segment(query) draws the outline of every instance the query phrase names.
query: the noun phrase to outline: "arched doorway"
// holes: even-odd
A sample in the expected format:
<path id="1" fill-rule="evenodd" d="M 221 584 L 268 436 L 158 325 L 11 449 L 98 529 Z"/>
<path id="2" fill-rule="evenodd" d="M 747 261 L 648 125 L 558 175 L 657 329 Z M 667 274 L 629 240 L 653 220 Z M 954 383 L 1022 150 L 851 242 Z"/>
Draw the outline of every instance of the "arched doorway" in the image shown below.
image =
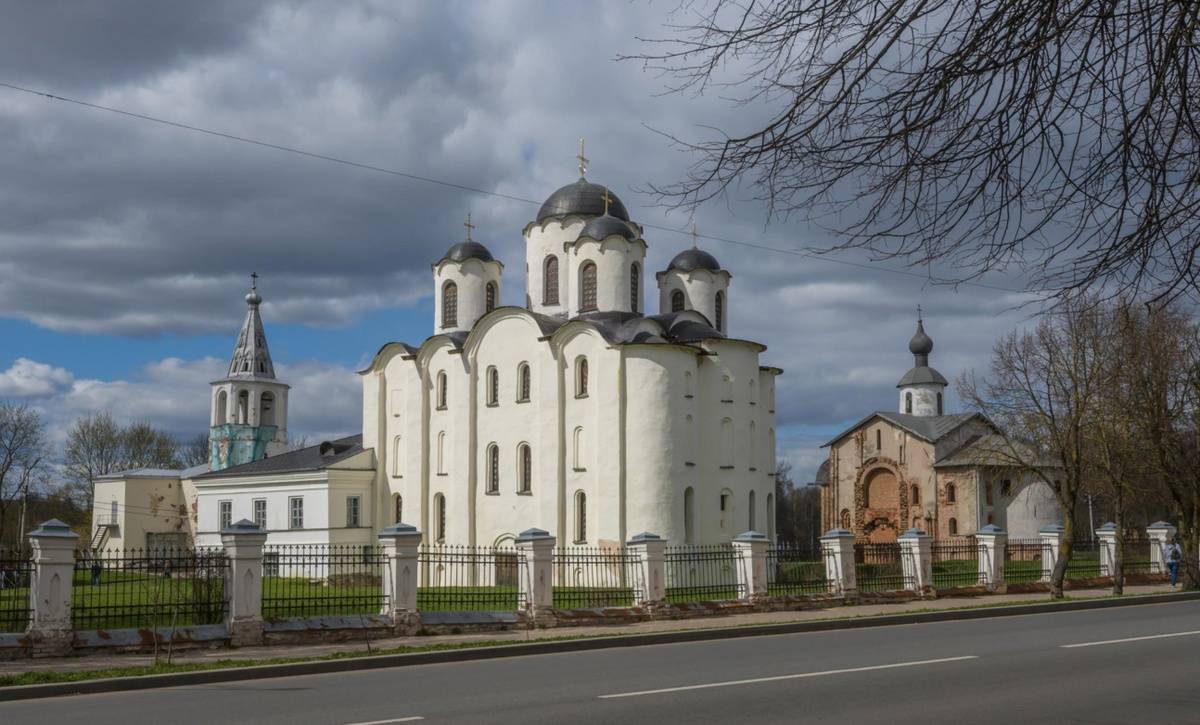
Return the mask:
<path id="1" fill-rule="evenodd" d="M 864 502 L 863 533 L 871 542 L 891 542 L 896 540 L 900 530 L 900 487 L 896 476 L 890 469 L 880 468 L 867 474 L 863 483 Z"/>

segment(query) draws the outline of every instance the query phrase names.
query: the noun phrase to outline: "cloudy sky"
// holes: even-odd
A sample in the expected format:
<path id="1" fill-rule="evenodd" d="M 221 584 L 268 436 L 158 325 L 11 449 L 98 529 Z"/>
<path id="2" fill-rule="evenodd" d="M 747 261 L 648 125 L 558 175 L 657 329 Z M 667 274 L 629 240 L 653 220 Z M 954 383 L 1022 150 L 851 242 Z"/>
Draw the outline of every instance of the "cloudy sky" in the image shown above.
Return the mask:
<path id="1" fill-rule="evenodd" d="M 75 416 L 106 409 L 122 420 L 148 420 L 189 438 L 207 427 L 208 382 L 222 374 L 243 314 L 248 273 L 258 271 L 268 336 L 279 375 L 293 385 L 290 432 L 313 439 L 359 431 L 358 369 L 388 340 L 418 343 L 433 331 L 430 262 L 463 236 L 462 218 L 470 210 L 480 239 L 508 264 L 503 303 L 524 300 L 522 228 L 548 193 L 574 179 L 578 139 L 586 136 L 591 180 L 611 186 L 637 221 L 685 231 L 690 218 L 661 208 L 642 188 L 679 179 L 692 160 L 657 132 L 706 139 L 709 125 L 737 132 L 770 115 L 769 108 L 734 107 L 717 96 L 665 95 L 665 80 L 614 57 L 646 49 L 634 36 L 662 36 L 675 2 L 243 2 L 165 3 L 155 0 L 98 3 L 83 1 L 9 5 L 0 28 L 0 82 L 501 194 L 490 196 L 282 152 L 0 88 L 0 397 L 40 408 L 59 441 Z M 895 264 L 852 266 L 859 258 L 818 259 L 709 241 L 703 243 L 733 274 L 729 313 L 732 332 L 768 344 L 767 362 L 787 370 L 779 387 L 780 455 L 796 463 L 798 481 L 810 480 L 826 437 L 873 409 L 895 408 L 895 382 L 912 363 L 906 348 L 919 302 L 936 345 L 933 362 L 950 379 L 966 368 L 984 366 L 994 338 L 1024 321 L 1016 295 L 990 289 L 930 287 Z M 784 249 L 821 247 L 829 236 L 799 219 L 770 221 L 762 208 L 735 195 L 695 213 L 700 233 Z M 691 240 L 688 234 L 651 230 L 648 270 L 659 269 Z"/>

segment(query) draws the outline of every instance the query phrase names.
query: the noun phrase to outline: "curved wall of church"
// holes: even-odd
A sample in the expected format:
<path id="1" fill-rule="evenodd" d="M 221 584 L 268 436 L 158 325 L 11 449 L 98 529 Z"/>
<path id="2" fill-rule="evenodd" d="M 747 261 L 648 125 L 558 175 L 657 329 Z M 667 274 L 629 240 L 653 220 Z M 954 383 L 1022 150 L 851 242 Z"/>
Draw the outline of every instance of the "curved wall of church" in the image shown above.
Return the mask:
<path id="1" fill-rule="evenodd" d="M 691 309 L 701 313 L 715 328 L 716 324 L 715 308 L 717 292 L 724 292 L 724 307 L 723 332 L 727 333 L 729 326 L 729 316 L 730 308 L 728 286 L 728 275 L 719 273 L 715 274 L 703 268 L 686 273 L 675 270 L 670 270 L 664 273 L 658 283 L 660 295 L 659 310 L 663 314 L 671 312 L 671 294 L 676 290 L 682 290 L 685 298 L 685 309 Z"/>
<path id="2" fill-rule="evenodd" d="M 476 259 L 469 259 L 461 263 L 445 261 L 438 265 L 434 271 L 435 293 L 434 328 L 439 333 L 470 330 L 478 319 L 486 313 L 486 284 L 490 282 L 496 284 L 496 307 L 502 306 L 501 265 L 497 262 L 482 262 Z M 444 288 L 449 281 L 457 286 L 457 311 L 455 324 L 443 326 L 443 316 Z"/>
<path id="3" fill-rule="evenodd" d="M 686 351 L 648 347 L 626 348 L 627 439 L 629 444 L 626 488 L 628 500 L 627 537 L 645 531 L 665 537 L 670 544 L 684 544 L 683 494 L 686 487 L 698 485 L 698 472 L 693 460 L 694 444 L 689 434 L 687 417 L 691 415 L 695 424 L 693 400 L 685 397 L 683 380 L 684 372 L 695 368 L 695 355 Z"/>
<path id="4" fill-rule="evenodd" d="M 570 248 L 568 265 L 572 279 L 572 293 L 568 301 L 568 306 L 571 316 L 579 315 L 581 303 L 579 282 L 582 268 L 588 262 L 595 263 L 597 270 L 596 309 L 600 311 L 631 311 L 631 265 L 636 262 L 639 266 L 639 310 L 645 276 L 644 267 L 645 245 L 628 241 L 620 237 L 611 237 L 602 242 L 586 239 L 579 241 Z"/>
<path id="5" fill-rule="evenodd" d="M 573 217 L 563 222 L 550 220 L 544 224 L 532 223 L 525 230 L 526 246 L 526 265 L 527 293 L 530 310 L 542 314 L 553 315 L 565 313 L 572 285 L 567 272 L 568 267 L 564 245 L 576 239 L 585 223 L 581 218 Z M 558 286 L 559 292 L 557 304 L 545 304 L 545 260 L 551 254 L 559 259 Z"/>

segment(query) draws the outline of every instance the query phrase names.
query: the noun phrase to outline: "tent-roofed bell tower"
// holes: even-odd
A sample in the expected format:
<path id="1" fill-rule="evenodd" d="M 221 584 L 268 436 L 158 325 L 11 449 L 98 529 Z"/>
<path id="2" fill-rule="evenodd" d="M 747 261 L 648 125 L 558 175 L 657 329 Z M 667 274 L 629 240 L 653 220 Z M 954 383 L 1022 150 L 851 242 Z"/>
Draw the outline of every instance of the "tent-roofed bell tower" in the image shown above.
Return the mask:
<path id="1" fill-rule="evenodd" d="M 259 309 L 262 299 L 256 289 L 257 274 L 252 274 L 251 290 L 245 297 L 248 308 L 230 363 L 227 376 L 212 383 L 212 400 L 210 426 L 210 470 L 215 471 L 282 453 L 287 447 L 287 399 L 289 386 L 277 380 L 267 344 Z"/>

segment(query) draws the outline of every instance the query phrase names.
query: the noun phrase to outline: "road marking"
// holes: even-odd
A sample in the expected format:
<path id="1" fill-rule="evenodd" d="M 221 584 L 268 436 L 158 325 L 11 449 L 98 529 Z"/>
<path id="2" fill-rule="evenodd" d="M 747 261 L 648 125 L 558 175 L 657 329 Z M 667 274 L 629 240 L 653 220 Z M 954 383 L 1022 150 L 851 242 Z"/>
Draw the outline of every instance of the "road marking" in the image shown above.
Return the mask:
<path id="1" fill-rule="evenodd" d="M 424 718 L 420 716 L 410 716 L 408 717 L 404 717 L 392 719 L 360 722 L 345 724 L 348 725 L 387 725 L 393 723 L 399 723 L 417 721 L 423 720 Z"/>
<path id="2" fill-rule="evenodd" d="M 1062 648 L 1075 648 L 1095 646 L 1130 642 L 1157 639 L 1187 636 L 1200 635 L 1200 630 L 1193 630 L 1184 632 L 1170 633 L 1126 638 L 1083 643 L 1069 644 L 1059 646 Z"/>
<path id="3" fill-rule="evenodd" d="M 623 698 L 703 689 L 818 677 L 842 674 L 918 666 L 975 659 L 978 657 L 972 655 L 879 665 L 850 668 L 749 679 L 684 686 L 641 691 L 600 695 L 599 699 Z"/>

